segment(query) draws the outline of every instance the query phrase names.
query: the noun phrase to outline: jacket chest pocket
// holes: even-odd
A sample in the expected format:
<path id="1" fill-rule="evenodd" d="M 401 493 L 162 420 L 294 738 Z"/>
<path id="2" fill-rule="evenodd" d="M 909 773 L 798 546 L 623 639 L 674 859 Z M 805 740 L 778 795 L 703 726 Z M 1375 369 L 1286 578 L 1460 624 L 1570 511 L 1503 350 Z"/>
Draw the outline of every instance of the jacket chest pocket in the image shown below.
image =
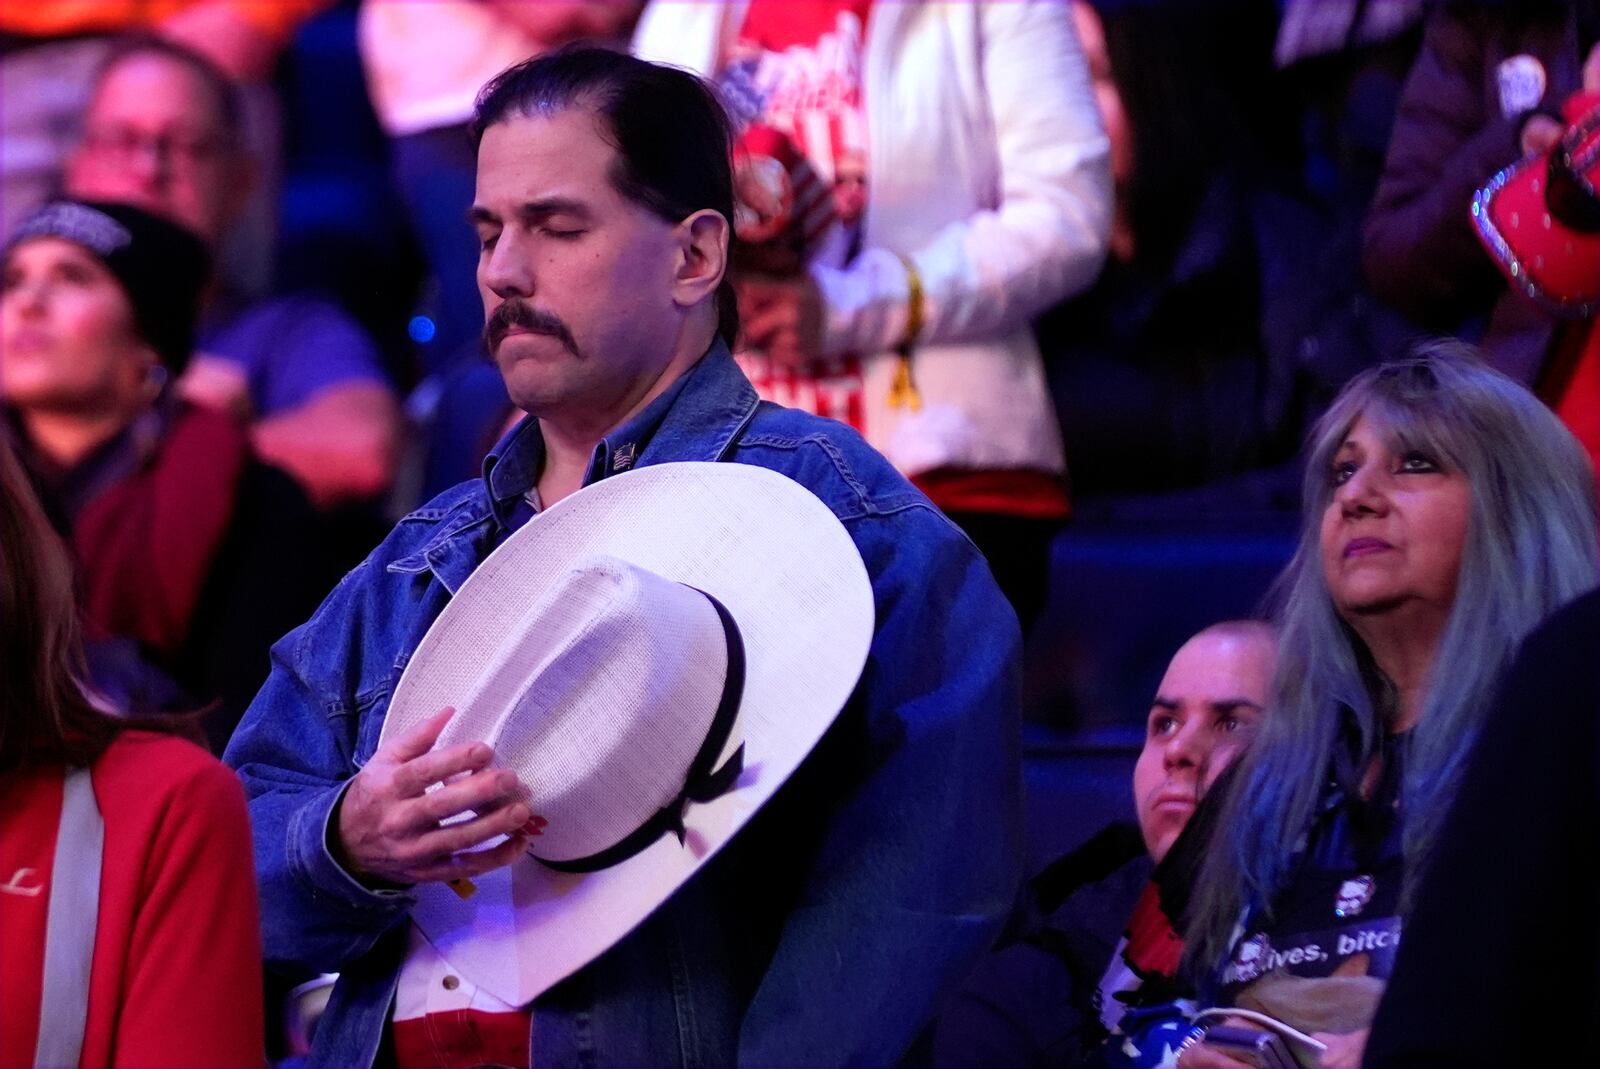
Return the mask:
<path id="1" fill-rule="evenodd" d="M 356 768 L 363 768 L 372 757 L 379 745 L 392 691 L 392 683 L 388 683 L 361 697 L 357 709 L 357 721 L 356 744 L 352 762 Z"/>
<path id="2" fill-rule="evenodd" d="M 356 745 L 353 762 L 356 768 L 364 767 L 378 748 L 391 701 L 414 651 L 443 605 L 429 613 L 419 615 L 415 623 L 415 630 L 394 660 L 386 675 L 379 681 L 357 696 L 355 704 L 358 719 Z"/>

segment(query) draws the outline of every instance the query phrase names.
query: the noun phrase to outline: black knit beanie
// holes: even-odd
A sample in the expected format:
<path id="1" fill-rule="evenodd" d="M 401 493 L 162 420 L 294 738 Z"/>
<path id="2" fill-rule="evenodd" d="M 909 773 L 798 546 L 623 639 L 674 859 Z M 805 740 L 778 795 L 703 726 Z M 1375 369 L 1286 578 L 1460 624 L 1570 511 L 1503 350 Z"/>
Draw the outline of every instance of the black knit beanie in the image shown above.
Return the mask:
<path id="1" fill-rule="evenodd" d="M 5 255 L 24 241 L 49 237 L 79 245 L 100 259 L 125 290 L 132 306 L 137 331 L 156 352 L 174 380 L 185 369 L 192 350 L 201 295 L 209 274 L 209 254 L 201 240 L 183 227 L 131 205 L 57 199 L 24 220 L 8 241 Z"/>

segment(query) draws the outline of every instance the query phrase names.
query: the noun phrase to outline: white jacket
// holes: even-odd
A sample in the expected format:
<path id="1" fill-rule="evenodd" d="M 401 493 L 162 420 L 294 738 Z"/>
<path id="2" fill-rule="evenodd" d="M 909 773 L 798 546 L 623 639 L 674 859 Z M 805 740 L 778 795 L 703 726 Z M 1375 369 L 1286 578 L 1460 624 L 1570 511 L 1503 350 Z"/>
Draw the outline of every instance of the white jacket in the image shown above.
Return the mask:
<path id="1" fill-rule="evenodd" d="M 359 13 L 359 40 L 371 101 L 387 134 L 401 137 L 429 129 L 466 123 L 472 116 L 476 95 L 486 82 L 510 66 L 545 50 L 546 45 L 478 0 L 363 0 Z"/>
<path id="2" fill-rule="evenodd" d="M 1066 0 L 957 1 L 953 2 L 878 2 L 870 8 L 863 57 L 869 184 L 863 251 L 847 269 L 812 267 L 827 306 L 824 346 L 826 354 L 878 354 L 865 358 L 867 438 L 908 475 L 941 468 L 1063 471 L 1061 439 L 1030 323 L 1039 312 L 1094 281 L 1104 257 L 1113 214 L 1109 150 Z M 652 0 L 638 25 L 633 47 L 643 58 L 674 63 L 712 77 L 742 24 L 745 2 Z M 906 330 L 907 280 L 897 253 L 911 256 L 924 280 L 925 323 L 912 366 L 924 407 L 917 413 L 887 405 L 897 361 L 890 351 Z"/>

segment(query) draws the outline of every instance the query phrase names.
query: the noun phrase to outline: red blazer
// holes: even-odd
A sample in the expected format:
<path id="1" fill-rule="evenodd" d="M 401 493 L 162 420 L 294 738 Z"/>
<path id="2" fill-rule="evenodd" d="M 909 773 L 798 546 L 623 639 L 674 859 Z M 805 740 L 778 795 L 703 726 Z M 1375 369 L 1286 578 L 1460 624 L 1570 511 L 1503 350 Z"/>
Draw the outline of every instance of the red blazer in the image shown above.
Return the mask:
<path id="1" fill-rule="evenodd" d="M 92 767 L 92 781 L 105 824 L 105 848 L 82 1069 L 257 1069 L 264 1064 L 259 921 L 248 822 L 242 788 L 233 773 L 191 742 L 133 730 L 122 735 Z M 37 1037 L 49 886 L 62 798 L 63 771 L 56 769 L 12 775 L 0 783 L 0 1069 L 31 1069 Z"/>

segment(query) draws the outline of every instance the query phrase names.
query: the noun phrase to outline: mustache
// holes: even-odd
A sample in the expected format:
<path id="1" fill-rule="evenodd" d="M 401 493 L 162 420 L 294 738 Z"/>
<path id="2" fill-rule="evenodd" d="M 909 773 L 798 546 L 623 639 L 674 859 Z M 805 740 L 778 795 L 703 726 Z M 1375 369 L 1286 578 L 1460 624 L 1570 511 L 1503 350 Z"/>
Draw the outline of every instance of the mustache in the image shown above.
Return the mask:
<path id="1" fill-rule="evenodd" d="M 483 331 L 484 344 L 490 353 L 494 354 L 506 335 L 514 329 L 556 337 L 575 357 L 580 355 L 575 339 L 565 324 L 552 314 L 533 307 L 520 298 L 513 297 L 505 300 L 490 314 Z"/>

